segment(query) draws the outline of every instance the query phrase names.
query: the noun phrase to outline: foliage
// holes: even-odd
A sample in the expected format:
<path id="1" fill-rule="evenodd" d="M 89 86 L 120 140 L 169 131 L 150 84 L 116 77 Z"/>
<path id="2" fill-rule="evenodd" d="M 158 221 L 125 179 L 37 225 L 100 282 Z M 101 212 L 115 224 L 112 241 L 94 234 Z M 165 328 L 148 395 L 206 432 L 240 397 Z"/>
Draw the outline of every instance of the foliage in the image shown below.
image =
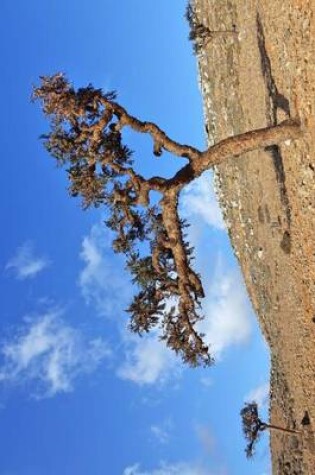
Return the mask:
<path id="1" fill-rule="evenodd" d="M 188 2 L 185 16 L 190 28 L 189 36 L 189 40 L 193 43 L 193 49 L 195 54 L 198 55 L 202 47 L 204 47 L 207 42 L 211 39 L 213 35 L 209 28 L 204 25 L 198 18 L 197 14 L 194 7 L 191 2 Z"/>
<path id="2" fill-rule="evenodd" d="M 69 179 L 69 192 L 71 196 L 81 196 L 84 208 L 101 206 L 106 209 L 107 217 L 105 224 L 114 232 L 113 251 L 125 254 L 127 268 L 138 291 L 127 310 L 131 316 L 130 329 L 140 334 L 150 331 L 154 326 L 159 328 L 161 337 L 171 349 L 182 356 L 183 360 L 193 366 L 213 364 L 213 360 L 203 334 L 198 333 L 198 324 L 202 320 L 201 303 L 204 293 L 200 277 L 193 269 L 193 251 L 184 232 L 188 224 L 179 217 L 178 201 L 182 189 L 205 171 L 232 156 L 237 157 L 249 151 L 280 143 L 286 140 L 299 138 L 301 134 L 299 121 L 291 119 L 276 126 L 251 131 L 225 139 L 202 152 L 192 146 L 180 144 L 173 140 L 154 123 L 142 121 L 128 113 L 116 100 L 116 93 L 112 91 L 107 93 L 90 85 L 75 90 L 62 73 L 50 76 L 42 76 L 40 85 L 34 89 L 33 98 L 40 101 L 45 115 L 50 119 L 51 131 L 42 137 L 48 152 L 55 157 L 57 164 L 66 168 Z M 188 162 L 170 178 L 156 176 L 146 179 L 135 170 L 132 150 L 124 143 L 124 127 L 129 127 L 136 132 L 148 134 L 153 142 L 153 154 L 159 156 L 165 151 L 184 159 Z M 188 20 L 195 26 L 191 39 L 195 41 L 202 35 L 193 11 L 190 6 L 187 11 Z M 159 193 L 161 197 L 158 203 L 151 203 L 152 191 Z M 258 435 L 258 430 L 253 432 L 254 440 Z"/>
<path id="3" fill-rule="evenodd" d="M 261 421 L 258 415 L 258 407 L 256 402 L 249 402 L 251 403 L 246 403 L 240 413 L 242 421 L 242 425 L 243 431 L 245 438 L 248 442 L 245 451 L 248 458 L 253 457 L 255 450 L 255 446 L 260 436 L 260 432 L 266 429 L 267 425 Z"/>
<path id="4" fill-rule="evenodd" d="M 113 250 L 126 256 L 126 267 L 131 274 L 133 282 L 139 290 L 127 310 L 131 316 L 130 329 L 140 334 L 147 332 L 158 325 L 162 329 L 161 337 L 170 348 L 181 354 L 184 360 L 194 366 L 200 364 L 208 365 L 212 363 L 207 347 L 194 327 L 201 319 L 200 302 L 203 292 L 199 277 L 191 268 L 193 250 L 186 241 L 183 231 L 187 224 L 178 217 L 177 206 L 179 187 L 174 185 L 175 194 L 169 197 L 171 186 L 166 186 L 162 178 L 146 180 L 133 169 L 133 152 L 123 142 L 122 128 L 128 125 L 141 132 L 154 132 L 154 153 L 162 153 L 165 140 L 164 133 L 150 123 L 141 122 L 131 116 L 116 102 L 116 92 L 103 93 L 100 89 L 94 89 L 91 85 L 75 90 L 61 73 L 51 76 L 42 77 L 40 86 L 34 89 L 34 98 L 41 101 L 44 112 L 51 120 L 51 132 L 43 136 L 46 149 L 56 159 L 58 164 L 66 167 L 70 183 L 69 192 L 71 196 L 81 196 L 84 209 L 93 206 L 105 206 L 107 211 L 106 225 L 114 232 Z M 150 205 L 148 192 L 152 190 L 162 192 L 162 198 L 158 204 Z"/>

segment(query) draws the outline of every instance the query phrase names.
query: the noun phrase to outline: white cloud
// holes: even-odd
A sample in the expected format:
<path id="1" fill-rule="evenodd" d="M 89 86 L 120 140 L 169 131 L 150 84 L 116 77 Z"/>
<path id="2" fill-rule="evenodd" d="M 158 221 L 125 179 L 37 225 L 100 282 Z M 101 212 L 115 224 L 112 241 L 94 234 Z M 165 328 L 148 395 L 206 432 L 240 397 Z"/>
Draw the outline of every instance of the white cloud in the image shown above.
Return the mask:
<path id="1" fill-rule="evenodd" d="M 116 371 L 117 375 L 122 379 L 131 381 L 139 385 L 160 385 L 171 378 L 178 375 L 182 369 L 181 361 L 171 350 L 167 348 L 164 341 L 160 341 L 158 332 L 154 332 L 141 338 L 137 335 L 127 333 L 119 319 L 131 299 L 132 287 L 120 256 L 113 255 L 111 248 L 110 235 L 103 225 L 94 225 L 91 230 L 90 234 L 83 239 L 81 257 L 85 261 L 85 266 L 79 277 L 79 284 L 83 295 L 88 303 L 93 304 L 100 314 L 117 318 L 120 331 L 123 351 L 123 357 Z M 204 333 L 206 341 L 210 344 L 212 353 L 217 357 L 229 346 L 246 342 L 250 333 L 249 310 L 245 291 L 239 273 L 229 270 L 221 273 L 218 265 L 218 269 L 211 285 L 204 285 L 207 296 L 203 305 L 203 312 L 206 317 L 200 326 L 200 331 Z M 209 190 L 205 186 L 205 182 L 201 182 L 200 189 L 204 190 L 205 197 Z M 205 224 L 201 219 L 197 224 L 202 231 Z M 209 280 L 208 274 L 203 281 Z"/>
<path id="2" fill-rule="evenodd" d="M 232 346 L 246 343 L 249 339 L 251 331 L 250 309 L 246 292 L 239 274 L 236 270 L 221 270 L 219 264 L 211 285 L 205 286 L 206 294 L 202 307 L 202 312 L 206 318 L 198 325 L 198 330 L 205 335 L 204 339 L 210 347 L 210 351 L 217 359 L 221 357 L 223 352 Z M 157 331 L 149 336 L 141 338 L 133 337 L 126 337 L 126 359 L 118 370 L 118 375 L 122 378 L 132 381 L 140 385 L 162 383 L 179 373 L 182 369 L 180 359 L 158 339 Z M 213 381 L 203 379 L 202 383 L 209 386 Z"/>
<path id="3" fill-rule="evenodd" d="M 36 275 L 49 265 L 49 261 L 46 258 L 37 256 L 35 253 L 33 244 L 30 242 L 25 242 L 22 246 L 18 248 L 14 257 L 9 260 L 6 266 L 6 270 L 12 269 L 18 279 L 22 280 L 35 277 Z"/>
<path id="4" fill-rule="evenodd" d="M 229 347 L 234 345 L 247 343 L 251 332 L 250 311 L 247 295 L 239 273 L 230 269 L 225 270 L 221 269 L 219 265 L 210 285 L 205 286 L 206 297 L 203 303 L 202 308 L 205 318 L 199 325 L 199 330 L 205 334 L 205 340 L 210 346 L 210 350 L 217 358 L 221 356 L 222 352 Z"/>
<path id="5" fill-rule="evenodd" d="M 212 174 L 207 172 L 187 186 L 182 192 L 181 203 L 184 215 L 188 218 L 194 218 L 201 219 L 206 224 L 219 230 L 225 230 L 225 227 L 221 211 L 214 192 Z"/>
<path id="6" fill-rule="evenodd" d="M 198 464 L 192 464 L 181 462 L 173 464 L 163 464 L 158 468 L 148 471 L 147 470 L 143 471 L 138 463 L 128 467 L 124 469 L 123 475 L 211 475 L 209 471 L 200 465 Z"/>
<path id="7" fill-rule="evenodd" d="M 270 389 L 269 383 L 263 383 L 253 389 L 245 396 L 244 401 L 249 402 L 255 401 L 258 405 L 261 408 L 266 407 L 268 403 L 269 399 L 269 395 Z"/>
<path id="8" fill-rule="evenodd" d="M 219 264 L 210 285 L 205 286 L 206 295 L 202 307 L 202 312 L 206 318 L 198 325 L 198 330 L 205 335 L 205 340 L 210 347 L 210 351 L 218 360 L 222 355 L 223 351 L 232 346 L 244 344 L 249 340 L 251 330 L 250 307 L 245 289 L 238 271 L 229 269 L 223 270 Z M 154 332 L 150 335 L 139 338 L 138 336 L 124 335 L 125 359 L 117 371 L 118 376 L 124 379 L 129 380 L 139 385 L 148 385 L 161 384 L 179 375 L 183 368 L 179 357 L 166 346 L 164 341 L 159 341 L 158 332 Z M 202 380 L 202 384 L 209 385 L 212 381 Z"/>
<path id="9" fill-rule="evenodd" d="M 208 388 L 212 386 L 213 384 L 213 379 L 211 377 L 207 376 L 204 376 L 200 378 L 200 382 L 204 387 Z"/>
<path id="10" fill-rule="evenodd" d="M 79 277 L 79 284 L 83 295 L 87 303 L 94 305 L 99 313 L 108 317 L 112 316 L 117 318 L 117 324 L 121 334 L 123 353 L 123 361 L 118 365 L 117 375 L 122 379 L 131 381 L 139 385 L 146 385 L 161 384 L 176 372 L 176 361 L 178 367 L 178 360 L 159 338 L 156 331 L 149 336 L 140 337 L 137 335 L 133 335 L 126 331 L 121 322 L 125 325 L 126 319 L 118 318 L 124 316 L 124 311 L 132 297 L 132 285 L 128 279 L 129 275 L 124 268 L 123 260 L 112 252 L 110 236 L 104 225 L 93 225 L 89 235 L 83 239 L 81 257 L 86 264 Z"/>
<path id="11" fill-rule="evenodd" d="M 150 428 L 150 429 L 152 433 L 158 441 L 158 442 L 162 444 L 166 444 L 168 442 L 169 438 L 169 434 L 163 427 L 156 425 L 152 425 Z"/>
<path id="12" fill-rule="evenodd" d="M 203 285 L 206 296 L 202 303 L 202 312 L 205 317 L 204 321 L 199 325 L 199 330 L 205 334 L 205 340 L 210 346 L 210 350 L 216 358 L 220 358 L 223 351 L 234 345 L 246 343 L 251 333 L 250 314 L 250 308 L 246 291 L 239 271 L 229 265 L 224 269 L 219 257 L 217 267 L 212 276 L 209 272 L 209 265 L 206 260 L 204 249 L 208 242 L 205 237 L 209 232 L 208 225 L 223 231 L 225 228 L 221 212 L 211 185 L 212 175 L 207 173 L 190 184 L 183 193 L 181 205 L 183 214 L 192 220 L 192 225 L 189 229 L 189 240 L 195 248 L 197 269 L 201 271 Z M 226 238 L 222 232 L 222 238 Z"/>
<path id="13" fill-rule="evenodd" d="M 35 389 L 35 397 L 50 397 L 61 392 L 67 392 L 72 389 L 74 381 L 80 374 L 93 371 L 103 359 L 109 355 L 110 351 L 104 341 L 97 339 L 86 341 L 78 330 L 68 325 L 61 319 L 60 312 L 50 311 L 39 317 L 31 319 L 25 319 L 24 325 L 11 340 L 3 343 L 0 350 L 2 355 L 0 369 L 0 383 L 23 384 L 32 383 Z"/>
<path id="14" fill-rule="evenodd" d="M 85 263 L 85 267 L 81 272 L 79 278 L 79 285 L 83 296 L 88 304 L 94 305 L 99 314 L 109 317 L 120 317 L 127 305 L 131 294 L 131 286 L 124 268 L 123 260 L 118 256 L 113 256 L 111 245 L 110 235 L 104 224 L 97 224 L 92 227 L 90 234 L 83 239 L 80 257 Z"/>
<path id="15" fill-rule="evenodd" d="M 150 430 L 153 435 L 158 442 L 162 444 L 164 444 L 168 443 L 170 438 L 170 434 L 172 430 L 173 425 L 170 419 L 166 419 L 159 424 L 155 424 L 151 425 Z"/>
<path id="16" fill-rule="evenodd" d="M 140 337 L 132 336 L 126 337 L 125 345 L 125 359 L 122 364 L 118 369 L 117 373 L 120 378 L 131 381 L 140 385 L 145 385 L 162 384 L 172 376 L 174 376 L 179 372 L 178 365 L 178 359 L 172 351 L 166 347 L 165 342 L 160 341 L 156 332 L 149 336 Z"/>

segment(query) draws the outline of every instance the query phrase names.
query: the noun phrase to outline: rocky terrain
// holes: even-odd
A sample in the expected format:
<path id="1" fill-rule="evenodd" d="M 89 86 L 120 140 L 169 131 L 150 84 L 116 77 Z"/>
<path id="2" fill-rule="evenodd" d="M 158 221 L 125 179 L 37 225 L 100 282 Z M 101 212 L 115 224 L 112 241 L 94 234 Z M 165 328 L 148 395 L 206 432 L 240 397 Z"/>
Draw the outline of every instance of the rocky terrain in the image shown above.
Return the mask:
<path id="1" fill-rule="evenodd" d="M 270 419 L 273 424 L 300 430 L 301 434 L 291 435 L 274 432 L 271 436 L 272 465 L 274 474 L 284 475 L 315 474 L 315 443 L 314 439 L 315 409 L 315 122 L 315 0 L 247 0 L 194 0 L 194 4 L 200 21 L 212 31 L 235 29 L 236 33 L 214 34 L 211 40 L 205 43 L 198 55 L 201 88 L 204 100 L 206 132 L 210 144 L 223 138 L 253 129 L 276 124 L 289 117 L 300 119 L 304 132 L 303 139 L 259 152 L 252 152 L 223 164 L 216 169 L 217 190 L 235 253 L 240 262 L 249 294 L 271 353 L 271 370 Z M 302 421 L 307 411 L 310 423 L 303 426 Z"/>

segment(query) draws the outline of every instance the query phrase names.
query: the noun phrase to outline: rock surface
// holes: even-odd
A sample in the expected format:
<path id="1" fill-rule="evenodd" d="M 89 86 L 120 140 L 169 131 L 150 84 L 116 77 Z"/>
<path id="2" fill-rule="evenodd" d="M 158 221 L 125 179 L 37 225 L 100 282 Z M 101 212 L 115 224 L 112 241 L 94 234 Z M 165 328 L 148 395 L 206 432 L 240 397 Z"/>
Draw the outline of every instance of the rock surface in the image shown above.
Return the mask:
<path id="1" fill-rule="evenodd" d="M 271 352 L 271 396 L 270 419 L 272 423 L 286 427 L 301 430 L 301 435 L 289 435 L 275 432 L 271 434 L 272 465 L 274 475 L 315 474 L 315 444 L 314 437 L 315 413 L 315 17 L 315 0 L 283 0 L 279 3 L 272 0 L 195 0 L 194 4 L 200 21 L 211 30 L 231 30 L 235 24 L 236 33 L 216 34 L 201 50 L 198 56 L 201 89 L 203 94 L 206 131 L 209 144 L 226 137 L 253 129 L 276 124 L 289 117 L 300 118 L 304 132 L 304 139 L 260 152 L 253 152 L 227 162 L 216 169 L 217 190 L 234 250 L 241 266 L 249 294 Z M 303 425 L 302 420 L 307 410 L 310 424 Z"/>

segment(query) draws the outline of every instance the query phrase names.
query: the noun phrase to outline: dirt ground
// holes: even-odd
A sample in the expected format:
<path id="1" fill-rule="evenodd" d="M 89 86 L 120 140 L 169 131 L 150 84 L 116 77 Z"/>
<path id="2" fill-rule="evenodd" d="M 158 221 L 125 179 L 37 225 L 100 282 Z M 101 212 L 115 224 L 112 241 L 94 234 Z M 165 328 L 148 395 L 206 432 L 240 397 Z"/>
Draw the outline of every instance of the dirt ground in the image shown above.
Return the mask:
<path id="1" fill-rule="evenodd" d="M 231 30 L 234 24 L 237 34 L 215 35 L 205 46 L 198 56 L 201 87 L 204 99 L 205 121 L 209 144 L 228 136 L 278 123 L 289 117 L 300 118 L 304 132 L 303 139 L 263 151 L 250 153 L 221 165 L 216 171 L 217 190 L 235 253 L 239 260 L 250 296 L 265 337 L 270 347 L 272 368 L 271 372 L 270 419 L 272 423 L 302 431 L 297 435 L 273 433 L 271 437 L 273 475 L 315 474 L 315 442 L 314 438 L 315 414 L 315 146 L 315 0 L 195 0 L 198 18 L 212 30 Z M 301 423 L 307 410 L 310 420 L 309 426 Z"/>

